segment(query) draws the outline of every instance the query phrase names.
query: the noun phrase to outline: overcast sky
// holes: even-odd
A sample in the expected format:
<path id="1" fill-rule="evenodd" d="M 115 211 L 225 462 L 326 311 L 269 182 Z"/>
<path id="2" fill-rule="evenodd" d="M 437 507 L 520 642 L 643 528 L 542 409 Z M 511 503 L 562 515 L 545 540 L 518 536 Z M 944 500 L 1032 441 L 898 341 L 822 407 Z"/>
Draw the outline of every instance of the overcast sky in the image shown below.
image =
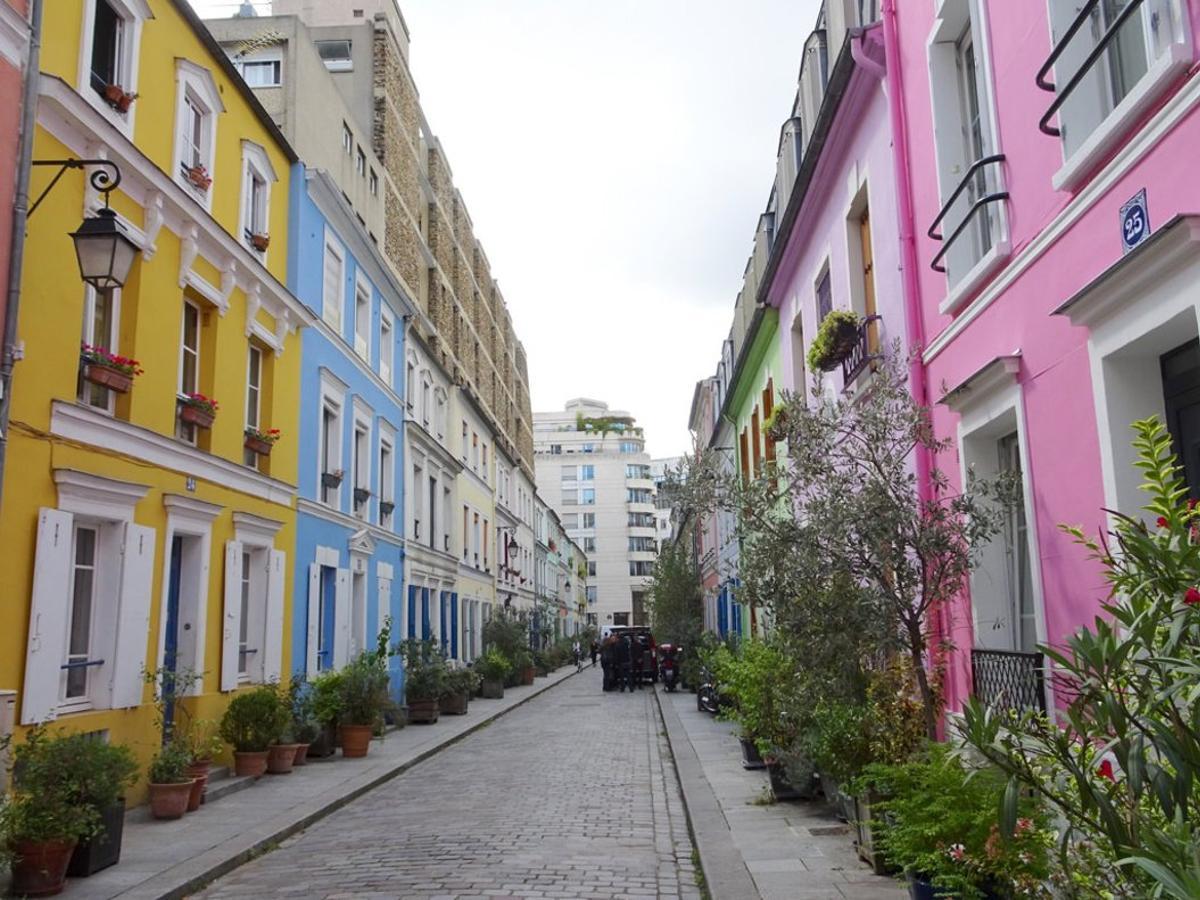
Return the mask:
<path id="1" fill-rule="evenodd" d="M 560 409 L 567 399 L 584 395 L 630 411 L 645 428 L 648 450 L 655 456 L 676 455 L 690 447 L 687 418 L 695 381 L 714 373 L 757 222 L 771 187 L 778 129 L 789 113 L 804 41 L 815 22 L 818 0 L 400 0 L 411 35 L 411 62 L 427 120 L 439 136 L 528 355 L 534 411 Z M 229 15 L 237 6 L 211 0 L 192 0 L 203 15 Z"/>

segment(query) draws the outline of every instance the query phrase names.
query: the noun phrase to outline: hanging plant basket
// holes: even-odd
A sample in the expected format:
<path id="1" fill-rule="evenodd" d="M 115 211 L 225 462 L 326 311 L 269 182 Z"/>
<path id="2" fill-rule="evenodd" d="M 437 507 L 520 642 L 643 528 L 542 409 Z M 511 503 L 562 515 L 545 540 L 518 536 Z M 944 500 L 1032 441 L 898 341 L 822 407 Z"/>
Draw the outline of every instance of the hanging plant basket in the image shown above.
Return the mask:
<path id="1" fill-rule="evenodd" d="M 861 322 L 857 314 L 848 310 L 835 310 L 825 315 L 809 348 L 807 360 L 812 368 L 830 372 L 852 353 L 860 339 L 860 330 Z"/>
<path id="2" fill-rule="evenodd" d="M 103 95 L 106 102 L 113 108 L 122 113 L 127 113 L 133 102 L 138 97 L 138 93 L 131 93 L 124 91 L 120 85 L 114 84 L 110 84 L 105 87 Z"/>
<path id="3" fill-rule="evenodd" d="M 395 507 L 395 503 L 391 501 L 385 501 L 381 500 L 379 503 L 379 507 L 381 515 L 386 516 L 391 515 Z"/>
<path id="4" fill-rule="evenodd" d="M 329 489 L 337 489 L 340 485 L 345 475 L 341 470 L 333 472 L 323 472 L 321 475 L 322 486 Z"/>
<path id="5" fill-rule="evenodd" d="M 82 377 L 89 382 L 104 387 L 117 393 L 125 394 L 131 390 L 133 382 L 133 376 L 112 367 L 94 363 L 88 363 L 83 366 Z"/>
<path id="6" fill-rule="evenodd" d="M 371 495 L 370 489 L 365 488 L 354 488 L 354 500 L 356 504 L 362 504 L 366 503 Z"/>

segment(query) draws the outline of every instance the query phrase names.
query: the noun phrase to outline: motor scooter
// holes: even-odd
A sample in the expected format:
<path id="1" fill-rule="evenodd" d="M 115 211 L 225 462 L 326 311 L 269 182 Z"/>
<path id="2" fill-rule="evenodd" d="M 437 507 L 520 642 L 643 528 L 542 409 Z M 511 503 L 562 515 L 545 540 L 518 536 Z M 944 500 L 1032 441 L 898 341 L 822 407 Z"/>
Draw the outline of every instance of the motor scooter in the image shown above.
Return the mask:
<path id="1" fill-rule="evenodd" d="M 720 711 L 721 700 L 716 687 L 715 680 L 711 672 L 706 667 L 702 673 L 701 682 L 697 691 L 697 710 L 715 715 Z"/>
<path id="2" fill-rule="evenodd" d="M 667 692 L 674 692 L 679 679 L 678 656 L 683 649 L 666 643 L 659 646 L 660 661 L 660 678 Z"/>

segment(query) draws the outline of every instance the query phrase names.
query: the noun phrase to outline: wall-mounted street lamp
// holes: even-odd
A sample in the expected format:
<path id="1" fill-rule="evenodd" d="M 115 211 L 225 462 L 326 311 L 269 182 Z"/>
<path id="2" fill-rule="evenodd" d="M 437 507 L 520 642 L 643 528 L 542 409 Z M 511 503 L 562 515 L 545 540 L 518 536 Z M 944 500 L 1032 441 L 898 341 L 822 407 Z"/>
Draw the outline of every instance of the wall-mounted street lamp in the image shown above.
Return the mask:
<path id="1" fill-rule="evenodd" d="M 60 166 L 59 171 L 29 209 L 30 217 L 68 169 L 79 169 L 89 165 L 99 167 L 89 175 L 92 186 L 105 196 L 105 206 L 95 217 L 85 217 L 78 229 L 70 234 L 75 246 L 76 254 L 82 280 L 99 291 L 123 287 L 139 249 L 130 238 L 109 205 L 110 194 L 121 182 L 120 168 L 114 162 L 102 159 L 32 160 L 32 166 Z"/>

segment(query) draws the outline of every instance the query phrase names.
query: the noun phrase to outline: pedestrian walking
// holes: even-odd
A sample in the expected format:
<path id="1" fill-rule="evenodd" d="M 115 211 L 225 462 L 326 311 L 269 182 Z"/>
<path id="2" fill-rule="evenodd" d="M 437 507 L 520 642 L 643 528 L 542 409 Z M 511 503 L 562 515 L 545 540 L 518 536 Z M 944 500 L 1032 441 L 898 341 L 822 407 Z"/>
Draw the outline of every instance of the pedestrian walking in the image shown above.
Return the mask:
<path id="1" fill-rule="evenodd" d="M 572 645 L 572 652 L 573 658 L 577 671 L 581 671 L 582 667 L 582 655 L 580 642 L 576 639 Z"/>
<path id="2" fill-rule="evenodd" d="M 600 656 L 603 673 L 603 690 L 606 692 L 613 690 L 616 682 L 614 652 L 613 653 L 614 642 L 611 637 L 606 638 L 600 650 Z"/>
<path id="3" fill-rule="evenodd" d="M 591 667 L 595 667 L 599 653 L 599 644 L 594 638 L 590 644 Z"/>
<path id="4" fill-rule="evenodd" d="M 624 635 L 617 643 L 615 650 L 620 688 L 620 692 L 624 693 L 627 687 L 631 694 L 633 690 L 632 669 L 632 650 L 629 635 Z"/>

